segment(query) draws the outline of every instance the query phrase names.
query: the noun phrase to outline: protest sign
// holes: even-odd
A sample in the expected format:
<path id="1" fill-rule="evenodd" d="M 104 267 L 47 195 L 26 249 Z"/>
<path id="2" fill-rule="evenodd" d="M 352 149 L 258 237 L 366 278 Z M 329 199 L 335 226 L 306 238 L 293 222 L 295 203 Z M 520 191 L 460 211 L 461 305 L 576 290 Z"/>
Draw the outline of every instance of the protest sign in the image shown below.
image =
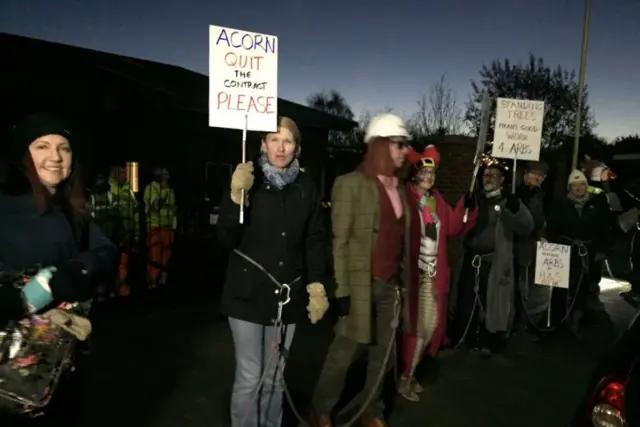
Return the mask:
<path id="1" fill-rule="evenodd" d="M 218 26 L 210 26 L 209 89 L 209 126 L 250 131 L 262 131 L 269 132 L 277 130 L 277 115 L 278 37 Z"/>
<path id="2" fill-rule="evenodd" d="M 485 148 L 490 116 L 492 99 L 486 89 L 483 93 L 481 107 L 481 118 L 476 148 L 476 152 L 474 158 L 474 169 L 471 180 L 469 192 L 473 192 L 477 181 L 477 176 L 480 169 Z M 467 224 L 469 209 L 465 207 L 465 211 L 463 217 L 463 223 Z"/>
<path id="3" fill-rule="evenodd" d="M 551 287 L 565 288 L 569 288 L 570 259 L 571 253 L 571 247 L 567 245 L 557 244 L 538 241 L 537 246 L 534 283 Z"/>
<path id="4" fill-rule="evenodd" d="M 543 101 L 538 101 L 502 98 L 497 98 L 495 123 L 492 153 L 492 157 L 537 161 L 540 155 L 542 130 L 545 107 Z"/>

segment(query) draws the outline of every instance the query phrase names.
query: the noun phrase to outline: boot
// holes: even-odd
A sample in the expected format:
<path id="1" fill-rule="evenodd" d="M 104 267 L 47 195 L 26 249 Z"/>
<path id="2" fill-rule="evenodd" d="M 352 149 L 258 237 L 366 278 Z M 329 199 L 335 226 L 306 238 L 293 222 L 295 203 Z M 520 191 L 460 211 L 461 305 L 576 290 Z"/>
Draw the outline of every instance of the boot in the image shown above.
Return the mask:
<path id="1" fill-rule="evenodd" d="M 416 393 L 412 388 L 412 378 L 400 377 L 398 384 L 398 393 L 403 397 L 408 400 L 412 402 L 417 402 L 420 400 L 418 395 Z"/>
<path id="2" fill-rule="evenodd" d="M 388 427 L 388 425 L 385 420 L 381 417 L 362 416 L 362 426 L 365 427 Z"/>
<path id="3" fill-rule="evenodd" d="M 317 413 L 315 410 L 311 411 L 309 423 L 311 427 L 333 427 L 331 420 L 330 415 Z"/>
<path id="4" fill-rule="evenodd" d="M 411 390 L 416 393 L 419 394 L 423 392 L 425 390 L 424 389 L 414 376 L 411 379 Z"/>

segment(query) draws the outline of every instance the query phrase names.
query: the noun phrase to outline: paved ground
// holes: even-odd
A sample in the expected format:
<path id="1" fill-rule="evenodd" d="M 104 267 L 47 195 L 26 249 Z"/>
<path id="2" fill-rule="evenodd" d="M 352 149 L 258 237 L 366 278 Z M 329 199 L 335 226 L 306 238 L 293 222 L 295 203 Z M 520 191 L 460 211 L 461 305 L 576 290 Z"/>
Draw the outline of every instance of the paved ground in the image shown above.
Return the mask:
<path id="1" fill-rule="evenodd" d="M 214 296 L 199 296 L 184 301 L 173 296 L 151 303 L 105 307 L 96 313 L 93 353 L 85 369 L 83 392 L 79 398 L 84 409 L 78 425 L 82 427 L 120 426 L 125 427 L 227 427 L 228 395 L 234 367 L 231 339 L 225 320 L 217 315 Z M 422 402 L 414 404 L 397 401 L 390 423 L 396 426 L 426 425 L 456 427 L 564 426 L 582 395 L 587 380 L 599 354 L 606 350 L 622 327 L 628 323 L 634 309 L 618 298 L 619 288 L 603 292 L 609 316 L 603 316 L 589 333 L 587 341 L 581 345 L 561 333 L 539 344 L 523 339 L 514 339 L 505 358 L 486 360 L 465 352 L 444 352 L 438 362 L 428 365 L 422 378 L 429 383 Z M 331 322 L 300 329 L 292 349 L 288 375 L 289 386 L 299 403 L 304 404 L 314 383 L 331 337 Z M 356 371 L 350 385 L 357 388 L 359 379 Z"/>

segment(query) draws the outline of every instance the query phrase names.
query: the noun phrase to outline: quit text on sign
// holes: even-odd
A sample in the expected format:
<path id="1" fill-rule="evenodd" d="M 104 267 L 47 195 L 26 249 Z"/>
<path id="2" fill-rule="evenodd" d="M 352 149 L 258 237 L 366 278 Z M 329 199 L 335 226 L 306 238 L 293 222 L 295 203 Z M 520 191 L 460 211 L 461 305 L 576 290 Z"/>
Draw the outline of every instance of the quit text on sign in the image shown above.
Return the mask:
<path id="1" fill-rule="evenodd" d="M 210 95 L 209 100 L 210 126 L 243 129 L 245 124 L 245 115 L 248 116 L 248 130 L 261 131 L 275 131 L 277 116 L 277 87 L 278 37 L 215 26 L 210 26 Z"/>

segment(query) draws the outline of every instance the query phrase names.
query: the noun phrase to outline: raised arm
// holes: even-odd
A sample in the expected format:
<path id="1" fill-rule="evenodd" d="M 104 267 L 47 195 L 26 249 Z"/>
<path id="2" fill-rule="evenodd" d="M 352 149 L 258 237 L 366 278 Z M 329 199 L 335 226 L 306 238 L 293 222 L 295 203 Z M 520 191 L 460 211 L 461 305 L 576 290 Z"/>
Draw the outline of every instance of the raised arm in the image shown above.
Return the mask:
<path id="1" fill-rule="evenodd" d="M 477 219 L 477 205 L 473 195 L 468 194 L 465 196 L 461 197 L 454 208 L 451 208 L 447 203 L 446 207 L 449 215 L 449 222 L 448 237 L 458 237 L 465 234 L 474 227 Z M 468 207 L 469 209 L 466 222 L 464 222 L 464 216 Z"/>

